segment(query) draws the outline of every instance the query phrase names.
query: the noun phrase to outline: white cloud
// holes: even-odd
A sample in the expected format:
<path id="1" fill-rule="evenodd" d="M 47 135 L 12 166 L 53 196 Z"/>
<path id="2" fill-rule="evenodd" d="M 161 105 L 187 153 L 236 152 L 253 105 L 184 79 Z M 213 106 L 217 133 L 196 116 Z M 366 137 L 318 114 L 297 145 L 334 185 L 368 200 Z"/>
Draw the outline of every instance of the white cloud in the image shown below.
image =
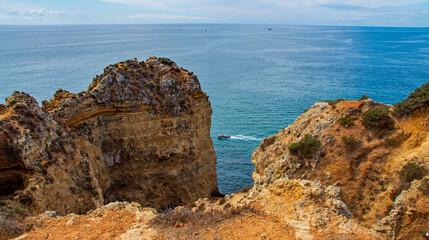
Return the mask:
<path id="1" fill-rule="evenodd" d="M 123 4 L 135 6 L 140 7 L 146 10 L 155 10 L 164 11 L 173 9 L 178 6 L 183 5 L 188 5 L 193 3 L 192 0 L 189 1 L 183 0 L 174 1 L 162 0 L 113 0 L 100 0 L 104 2 L 109 2 Z M 198 5 L 199 5 L 203 2 L 194 2 Z"/>
<path id="2" fill-rule="evenodd" d="M 151 0 L 100 0 L 100 1 L 131 5 L 141 7 L 147 9 L 170 10 L 174 7 L 180 6 L 188 8 L 192 8 L 204 6 L 208 7 L 215 6 L 234 6 L 238 7 L 255 6 L 259 6 L 291 8 L 302 7 L 304 6 L 309 7 L 313 6 L 314 7 L 322 5 L 345 5 L 366 8 L 393 7 L 398 7 L 407 6 L 413 4 L 423 4 L 428 2 L 428 0 L 393 0 L 389 1 L 383 0 L 345 0 L 341 1 L 337 0 L 246 0 L 248 1 L 240 0 L 231 1 L 213 0 L 177 0 L 173 1 L 169 0 L 159 0 L 155 1 Z"/>
<path id="3" fill-rule="evenodd" d="M 159 0 L 155 1 L 151 0 L 99 0 L 101 1 L 136 6 L 147 12 L 153 11 L 181 16 L 182 15 L 187 16 L 197 14 L 211 20 L 224 22 L 241 20 L 244 22 L 252 22 L 252 20 L 269 22 L 274 20 L 278 21 L 296 19 L 296 22 L 303 20 L 307 21 L 313 18 L 316 19 L 334 20 L 338 17 L 352 20 L 369 20 L 368 15 L 375 16 L 371 13 L 395 14 L 405 12 L 412 16 L 413 12 L 407 6 L 427 3 L 429 0 L 393 0 L 389 1 L 381 0 L 347 0 L 343 1 L 335 0 L 237 0 L 233 1 L 221 0 Z M 341 14 L 345 11 L 349 11 L 348 15 Z"/>
<path id="4" fill-rule="evenodd" d="M 0 9 L 0 13 L 1 13 L 12 16 L 17 16 L 27 18 L 49 17 L 56 17 L 63 16 L 67 15 L 67 12 L 63 11 L 55 11 L 49 10 L 42 8 L 38 9 L 23 9 L 25 10 L 10 9 L 8 10 Z"/>
<path id="5" fill-rule="evenodd" d="M 93 14 L 81 12 L 73 12 L 68 9 L 51 9 L 48 5 L 43 8 L 28 4 L 20 4 L 15 1 L 7 0 L 0 0 L 0 20 L 0 24 L 7 21 L 15 23 L 10 19 L 30 22 L 32 19 L 51 23 L 58 20 L 63 20 L 68 23 L 124 23 L 191 22 L 236 23 L 261 23 L 327 25 L 331 24 L 338 25 L 393 25 L 396 20 L 401 19 L 400 26 L 420 26 L 429 24 L 429 0 L 342 0 L 227 0 L 90 0 L 92 8 L 98 14 L 96 19 Z M 88 6 L 82 5 L 82 10 Z M 106 4 L 107 2 L 116 4 Z M 120 8 L 117 4 L 121 4 Z"/>
<path id="6" fill-rule="evenodd" d="M 346 1 L 341 2 L 343 3 L 353 5 L 355 5 L 365 7 L 375 8 L 386 7 L 399 7 L 406 6 L 410 4 L 420 4 L 428 1 L 426 0 L 393 0 L 389 1 L 381 0 L 350 0 Z"/>
<path id="7" fill-rule="evenodd" d="M 86 18 L 92 18 L 94 15 L 80 11 L 74 11 L 54 10 L 43 8 L 29 4 L 24 4 L 13 2 L 6 0 L 0 0 L 0 19 L 7 19 L 13 23 L 16 23 L 15 20 L 22 22 L 24 20 L 30 21 L 34 20 L 33 24 L 34 23 L 41 23 L 37 21 L 46 21 L 54 19 L 61 19 Z"/>
<path id="8" fill-rule="evenodd" d="M 152 21 L 161 20 L 206 20 L 206 18 L 197 16 L 176 15 L 167 14 L 135 14 L 137 15 L 132 15 L 128 16 L 128 18 L 133 20 L 140 19 L 148 20 Z"/>

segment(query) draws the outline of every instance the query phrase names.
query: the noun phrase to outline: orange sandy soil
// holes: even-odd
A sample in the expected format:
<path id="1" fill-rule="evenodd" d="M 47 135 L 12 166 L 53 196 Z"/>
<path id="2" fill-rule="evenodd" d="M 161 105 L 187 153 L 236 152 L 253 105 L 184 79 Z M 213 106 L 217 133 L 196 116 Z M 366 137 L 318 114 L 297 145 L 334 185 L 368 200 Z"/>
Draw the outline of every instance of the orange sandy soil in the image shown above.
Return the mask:
<path id="1" fill-rule="evenodd" d="M 220 227 L 221 239 L 229 239 L 233 240 L 246 239 L 271 239 L 275 240 L 279 239 L 295 239 L 295 231 L 289 226 L 284 224 L 281 220 L 274 217 L 265 217 L 254 215 L 249 216 L 233 220 L 232 224 L 230 224 Z"/>
<path id="2" fill-rule="evenodd" d="M 214 239 L 239 240 L 244 239 L 249 240 L 272 239 L 272 240 L 295 239 L 295 231 L 289 226 L 284 224 L 282 220 L 275 216 L 258 215 L 251 213 L 237 216 L 218 223 L 212 224 L 204 228 L 201 228 L 197 226 L 185 225 L 181 228 L 171 228 L 157 229 L 159 233 L 164 234 L 164 235 L 158 239 L 193 239 L 216 240 Z"/>
<path id="3" fill-rule="evenodd" d="M 135 221 L 136 217 L 135 214 L 125 210 L 119 210 L 121 211 L 110 212 L 107 214 L 100 220 L 93 217 L 84 215 L 75 217 L 72 224 L 69 222 L 71 218 L 58 218 L 46 221 L 41 227 L 29 232 L 24 239 L 46 239 L 53 240 L 66 239 L 81 240 L 85 239 L 90 240 L 103 239 L 108 240 L 119 239 L 120 235 L 126 232 Z"/>

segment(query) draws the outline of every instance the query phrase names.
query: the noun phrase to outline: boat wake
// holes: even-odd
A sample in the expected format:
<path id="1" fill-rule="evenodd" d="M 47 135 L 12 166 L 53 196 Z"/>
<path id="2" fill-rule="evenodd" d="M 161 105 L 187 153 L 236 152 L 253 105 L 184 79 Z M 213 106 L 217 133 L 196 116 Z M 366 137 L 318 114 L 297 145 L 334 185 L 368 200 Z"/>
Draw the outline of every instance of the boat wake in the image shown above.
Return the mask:
<path id="1" fill-rule="evenodd" d="M 250 136 L 240 135 L 233 135 L 229 138 L 232 139 L 247 141 L 262 141 L 262 138 L 258 138 Z"/>

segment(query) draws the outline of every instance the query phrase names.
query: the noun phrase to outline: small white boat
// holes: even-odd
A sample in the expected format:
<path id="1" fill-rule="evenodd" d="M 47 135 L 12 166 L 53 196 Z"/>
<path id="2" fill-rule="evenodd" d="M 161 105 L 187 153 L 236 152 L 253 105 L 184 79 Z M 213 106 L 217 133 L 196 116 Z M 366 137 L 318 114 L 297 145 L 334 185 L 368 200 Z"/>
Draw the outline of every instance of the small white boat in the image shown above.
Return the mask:
<path id="1" fill-rule="evenodd" d="M 229 139 L 230 137 L 230 135 L 225 135 L 221 134 L 223 135 L 217 135 L 219 139 Z"/>

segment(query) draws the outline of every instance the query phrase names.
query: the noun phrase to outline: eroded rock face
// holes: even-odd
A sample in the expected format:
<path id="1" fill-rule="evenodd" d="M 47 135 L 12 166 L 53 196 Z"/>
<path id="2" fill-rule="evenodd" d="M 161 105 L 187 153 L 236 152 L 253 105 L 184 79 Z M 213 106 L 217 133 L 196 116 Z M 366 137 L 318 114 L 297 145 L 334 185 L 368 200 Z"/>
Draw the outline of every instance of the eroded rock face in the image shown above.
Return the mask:
<path id="1" fill-rule="evenodd" d="M 429 175 L 427 177 L 421 180 L 416 180 L 412 182 L 411 186 L 408 190 L 404 191 L 396 198 L 393 204 L 393 208 L 386 217 L 383 218 L 372 226 L 372 228 L 387 238 L 392 239 L 423 239 L 423 237 L 427 232 L 429 225 Z"/>
<path id="2" fill-rule="evenodd" d="M 428 227 L 429 217 L 429 175 L 408 185 L 403 183 L 399 173 L 407 163 L 416 163 L 420 166 L 427 166 L 429 153 L 429 140 L 428 129 L 429 109 L 423 108 L 401 119 L 392 118 L 394 127 L 381 134 L 368 129 L 362 125 L 362 116 L 371 109 L 389 107 L 371 100 L 316 103 L 311 109 L 298 118 L 294 124 L 274 135 L 265 139 L 254 153 L 252 159 L 255 166 L 254 178 L 255 184 L 252 189 L 246 189 L 221 198 L 205 198 L 166 213 L 154 213 L 148 209 L 144 211 L 148 217 L 144 223 L 138 218 L 124 228 L 115 225 L 113 229 L 132 240 L 134 235 L 139 239 L 150 234 L 155 239 L 299 239 L 303 240 L 322 239 L 423 239 Z M 57 218 L 23 236 L 24 240 L 50 231 L 55 232 L 70 231 L 70 227 L 60 224 L 65 221 L 72 221 L 76 216 L 68 216 L 64 218 Z M 316 144 L 311 154 L 293 154 L 289 147 L 293 143 L 305 139 L 307 134 L 318 137 L 320 144 Z M 117 203 L 92 212 L 82 218 L 103 216 L 103 211 L 111 209 L 115 210 L 127 209 L 128 203 Z M 103 217 L 92 222 L 84 222 L 89 229 L 97 229 L 99 225 L 109 224 L 109 219 Z M 119 164 L 114 157 L 110 169 Z M 340 124 L 343 117 L 349 119 L 342 121 L 348 124 Z M 122 216 L 120 212 L 116 212 L 114 216 Z M 76 235 L 76 231 L 70 233 Z"/>
<path id="3" fill-rule="evenodd" d="M 0 108 L 0 181 L 2 185 L 1 194 L 11 196 L 35 212 L 54 210 L 62 214 L 70 212 L 81 213 L 112 201 L 134 201 L 146 206 L 161 208 L 173 205 L 183 204 L 218 193 L 216 174 L 216 158 L 210 136 L 211 108 L 207 95 L 202 91 L 197 77 L 167 59 L 153 58 L 139 63 L 136 59 L 108 66 L 102 75 L 96 77 L 86 91 L 76 94 L 59 89 L 50 101 L 43 101 L 43 108 L 39 106 L 36 100 L 27 94 L 16 92 Z"/>
<path id="4" fill-rule="evenodd" d="M 422 235 L 414 234 L 406 228 L 416 228 L 416 232 L 425 231 L 419 222 L 429 221 L 426 210 L 429 206 L 424 195 L 412 195 L 417 197 L 420 204 L 415 204 L 411 201 L 401 201 L 402 207 L 398 207 L 398 196 L 402 190 L 409 188 L 401 180 L 400 171 L 407 163 L 411 163 L 427 167 L 429 163 L 428 153 L 429 135 L 429 129 L 427 124 L 429 117 L 429 109 L 423 108 L 409 115 L 399 119 L 391 116 L 393 127 L 382 133 L 367 129 L 363 124 L 363 114 L 373 108 L 391 108 L 393 107 L 369 100 L 358 101 L 319 102 L 296 119 L 295 123 L 276 134 L 265 139 L 253 154 L 252 161 L 255 165 L 255 171 L 253 177 L 255 185 L 251 195 L 256 197 L 278 180 L 287 179 L 300 179 L 319 180 L 324 186 L 333 185 L 337 186 L 341 189 L 341 193 L 328 189 L 327 195 L 340 195 L 344 205 L 351 213 L 350 217 L 358 221 L 361 226 L 369 227 L 378 226 L 376 230 L 389 237 L 400 236 L 404 239 Z M 292 143 L 296 143 L 305 138 L 307 134 L 317 137 L 320 143 L 309 156 L 293 154 L 289 148 Z M 415 212 L 401 213 L 401 222 L 397 220 L 393 221 L 395 208 L 412 208 Z M 349 118 L 354 124 L 348 126 L 340 124 L 340 118 Z M 383 229 L 384 224 L 373 225 L 387 216 L 392 216 L 383 221 L 388 223 L 389 229 Z M 403 222 L 411 223 L 408 227 Z"/>

